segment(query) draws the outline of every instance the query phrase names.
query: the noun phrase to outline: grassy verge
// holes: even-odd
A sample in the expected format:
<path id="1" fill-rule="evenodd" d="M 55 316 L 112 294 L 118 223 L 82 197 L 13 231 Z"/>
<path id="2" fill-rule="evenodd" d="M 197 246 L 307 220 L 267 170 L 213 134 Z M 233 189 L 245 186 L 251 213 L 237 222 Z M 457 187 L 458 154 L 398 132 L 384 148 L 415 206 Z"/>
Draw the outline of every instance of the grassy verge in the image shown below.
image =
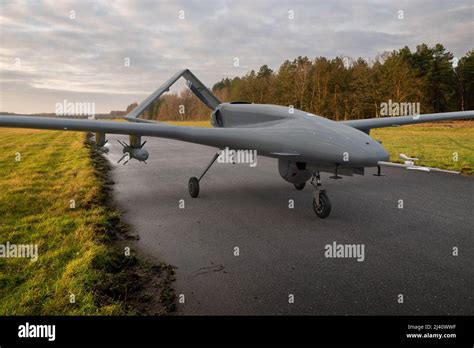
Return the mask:
<path id="1" fill-rule="evenodd" d="M 403 153 L 411 157 L 415 157 L 419 159 L 416 163 L 420 165 L 458 171 L 468 175 L 474 175 L 474 122 L 470 121 L 458 121 L 454 122 L 447 122 L 390 128 L 373 129 L 371 135 L 374 139 L 381 140 L 384 147 L 389 151 L 391 161 L 396 162 L 400 162 L 398 154 Z"/>
<path id="2" fill-rule="evenodd" d="M 165 265 L 154 266 L 144 261 L 138 261 L 134 254 L 126 255 L 124 245 L 132 245 L 125 225 L 121 222 L 119 212 L 111 205 L 108 189 L 108 162 L 92 151 L 83 133 L 6 129 L 0 129 L 2 148 L 0 152 L 0 244 L 37 244 L 39 256 L 36 262 L 23 258 L 0 258 L 0 315 L 105 315 L 128 314 L 157 314 L 170 312 L 174 306 L 174 294 L 170 286 L 173 279 L 173 270 Z M 152 291 L 160 296 L 151 296 Z"/>
<path id="3" fill-rule="evenodd" d="M 207 121 L 165 121 L 165 123 L 176 125 L 185 126 L 204 127 L 211 127 L 211 124 L 209 120 Z"/>
<path id="4" fill-rule="evenodd" d="M 383 145 L 390 154 L 390 158 L 392 162 L 398 162 L 402 163 L 398 154 L 403 153 L 411 157 L 415 157 L 420 159 L 416 163 L 420 165 L 458 171 L 468 175 L 474 175 L 474 122 L 470 121 L 456 121 L 454 122 L 442 122 L 400 127 L 375 129 L 371 131 L 371 135 L 374 139 L 381 140 Z M 210 127 L 210 121 L 188 121 L 186 122 L 166 122 L 171 124 L 204 127 Z M 457 153 L 457 162 L 455 159 Z"/>

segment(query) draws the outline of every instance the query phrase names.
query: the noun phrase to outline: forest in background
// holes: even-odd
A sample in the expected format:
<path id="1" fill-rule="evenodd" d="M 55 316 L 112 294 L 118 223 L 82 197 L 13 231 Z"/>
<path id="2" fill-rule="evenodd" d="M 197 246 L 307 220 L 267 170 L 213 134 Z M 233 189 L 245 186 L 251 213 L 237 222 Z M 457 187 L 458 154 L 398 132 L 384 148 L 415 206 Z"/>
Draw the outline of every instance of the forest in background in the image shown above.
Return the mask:
<path id="1" fill-rule="evenodd" d="M 276 72 L 264 65 L 257 71 L 252 70 L 243 76 L 223 79 L 212 87 L 212 91 L 222 102 L 231 101 L 240 101 L 290 106 L 335 120 L 344 120 L 379 117 L 382 103 L 396 102 L 401 103 L 419 103 L 421 113 L 443 112 L 474 109 L 474 49 L 457 59 L 439 43 L 432 47 L 422 43 L 413 51 L 406 47 L 379 55 L 369 62 L 361 58 L 338 57 L 331 59 L 320 57 L 313 59 L 301 56 L 291 61 L 286 59 Z M 210 110 L 199 101 L 190 90 L 186 90 L 179 93 L 169 93 L 164 95 L 147 109 L 143 115 L 144 119 L 171 120 L 204 120 L 209 119 Z M 127 111 L 133 109 L 137 104 L 128 105 Z"/>

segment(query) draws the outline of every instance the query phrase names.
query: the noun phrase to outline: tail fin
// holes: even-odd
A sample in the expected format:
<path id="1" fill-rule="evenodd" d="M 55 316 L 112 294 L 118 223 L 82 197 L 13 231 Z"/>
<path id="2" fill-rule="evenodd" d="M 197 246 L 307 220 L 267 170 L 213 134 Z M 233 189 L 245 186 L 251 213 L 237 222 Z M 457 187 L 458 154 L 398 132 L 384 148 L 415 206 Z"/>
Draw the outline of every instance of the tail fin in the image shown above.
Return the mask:
<path id="1" fill-rule="evenodd" d="M 169 89 L 180 77 L 184 77 L 187 81 L 187 85 L 196 96 L 208 107 L 213 110 L 221 103 L 201 81 L 188 69 L 184 69 L 174 75 L 154 92 L 124 117 L 129 121 L 136 122 L 152 122 L 154 121 L 143 120 L 138 118 L 149 106 L 163 94 L 169 91 Z"/>

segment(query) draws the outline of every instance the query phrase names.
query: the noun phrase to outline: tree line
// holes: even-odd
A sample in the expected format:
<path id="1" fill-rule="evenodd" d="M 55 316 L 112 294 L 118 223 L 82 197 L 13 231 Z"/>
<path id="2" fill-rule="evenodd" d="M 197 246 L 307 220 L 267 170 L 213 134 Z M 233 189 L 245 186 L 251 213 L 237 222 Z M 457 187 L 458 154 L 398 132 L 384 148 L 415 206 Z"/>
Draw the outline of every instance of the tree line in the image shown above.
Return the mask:
<path id="1" fill-rule="evenodd" d="M 439 43 L 432 47 L 422 43 L 413 51 L 406 47 L 379 55 L 369 62 L 362 58 L 337 57 L 333 59 L 322 57 L 311 59 L 305 56 L 285 61 L 276 72 L 264 65 L 257 71 L 252 70 L 243 76 L 223 79 L 212 87 L 213 93 L 222 101 L 241 101 L 255 103 L 264 103 L 290 106 L 335 120 L 344 120 L 377 117 L 381 116 L 381 105 L 389 103 L 418 103 L 421 113 L 443 112 L 474 109 L 474 49 L 457 59 Z M 163 120 L 196 120 L 209 118 L 209 110 L 189 90 L 176 94 L 165 94 L 145 111 L 144 118 Z M 137 104 L 131 104 L 127 110 L 131 110 Z"/>

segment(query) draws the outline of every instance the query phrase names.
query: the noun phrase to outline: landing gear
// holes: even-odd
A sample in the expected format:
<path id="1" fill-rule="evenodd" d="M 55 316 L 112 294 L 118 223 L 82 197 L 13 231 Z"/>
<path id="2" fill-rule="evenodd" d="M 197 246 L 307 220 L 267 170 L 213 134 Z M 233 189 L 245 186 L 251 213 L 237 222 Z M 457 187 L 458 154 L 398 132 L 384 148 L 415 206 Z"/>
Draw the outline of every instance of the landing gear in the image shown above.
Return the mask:
<path id="1" fill-rule="evenodd" d="M 200 190 L 200 186 L 199 184 L 201 179 L 202 179 L 209 169 L 212 166 L 219 156 L 219 152 L 217 152 L 212 159 L 199 178 L 193 177 L 190 178 L 188 182 L 188 187 L 189 193 L 192 198 L 197 198 L 199 194 Z"/>
<path id="2" fill-rule="evenodd" d="M 191 177 L 189 180 L 188 185 L 189 193 L 192 198 L 197 198 L 199 194 L 200 187 L 198 178 L 194 177 Z"/>
<path id="3" fill-rule="evenodd" d="M 321 185 L 320 175 L 319 171 L 314 173 L 311 181 L 311 185 L 315 188 L 313 202 L 313 209 L 316 215 L 320 218 L 324 218 L 328 217 L 331 211 L 331 203 L 327 195 L 325 190 L 318 190 Z M 314 179 L 316 179 L 316 184 L 314 183 Z"/>
<path id="4" fill-rule="evenodd" d="M 303 190 L 305 186 L 306 183 L 304 181 L 303 183 L 295 184 L 294 185 L 295 189 L 298 190 Z"/>
<path id="5" fill-rule="evenodd" d="M 316 215 L 321 218 L 325 218 L 330 215 L 331 207 L 331 203 L 329 199 L 324 190 L 320 190 L 318 200 L 315 199 L 317 198 L 313 198 L 313 209 Z"/>

